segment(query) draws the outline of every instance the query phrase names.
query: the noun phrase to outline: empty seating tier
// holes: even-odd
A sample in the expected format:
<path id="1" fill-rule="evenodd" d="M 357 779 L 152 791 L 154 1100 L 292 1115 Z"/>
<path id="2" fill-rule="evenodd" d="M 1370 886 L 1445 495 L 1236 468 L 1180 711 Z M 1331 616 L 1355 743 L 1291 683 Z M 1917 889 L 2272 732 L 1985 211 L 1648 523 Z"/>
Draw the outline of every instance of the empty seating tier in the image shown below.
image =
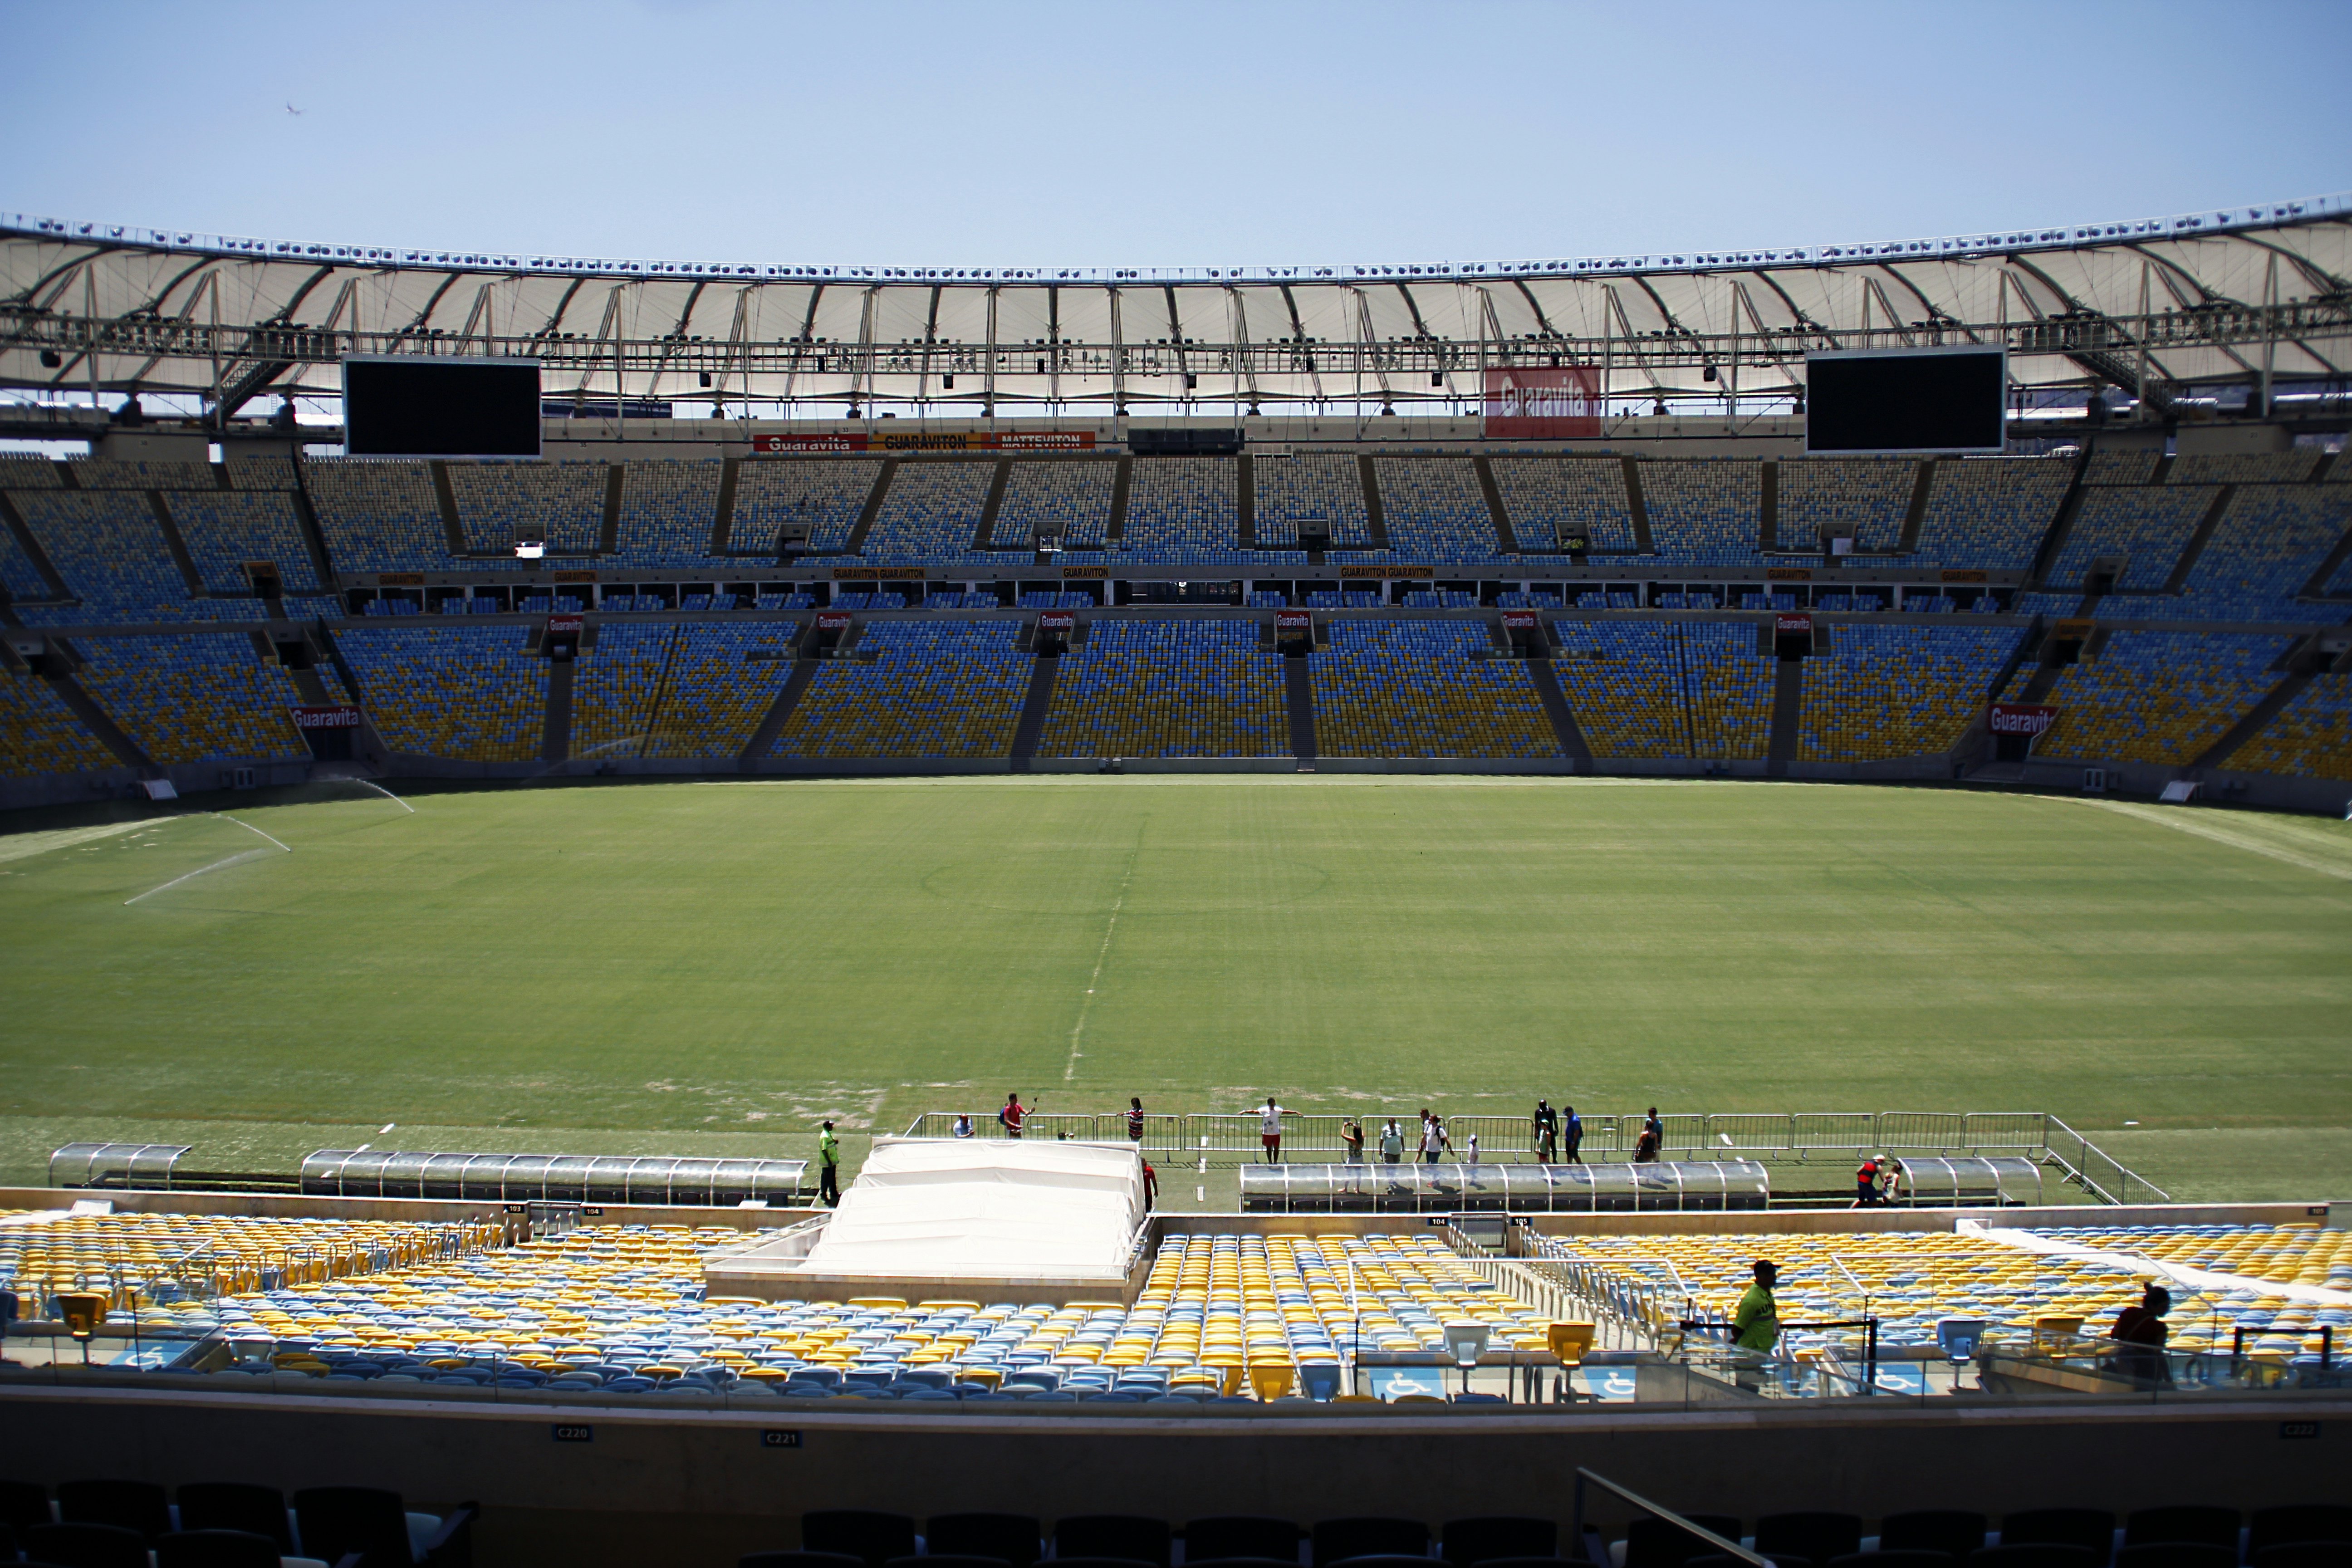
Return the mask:
<path id="1" fill-rule="evenodd" d="M 1744 565 L 1758 560 L 1761 529 L 1761 469 L 1757 463 L 1727 459 L 1645 461 L 1639 470 L 1653 549 L 1663 560 L 1699 566 Z"/>
<path id="2" fill-rule="evenodd" d="M 1238 489 L 1237 468 L 1234 459 L 1216 458 L 1152 458 L 1133 459 L 1119 548 L 1123 552 L 1178 560 L 1210 557 L 1212 552 L 1237 551 Z"/>
<path id="3" fill-rule="evenodd" d="M 799 547 L 819 554 L 842 552 L 883 468 L 880 460 L 869 458 L 790 458 L 746 459 L 740 464 L 730 523 L 729 551 L 735 555 L 773 555 L 787 536 L 805 536 Z"/>
<path id="4" fill-rule="evenodd" d="M 1918 468 L 1911 460 L 1878 458 L 1812 458 L 1785 459 L 1778 465 L 1776 541 L 1781 550 L 1809 550 L 1834 533 L 1850 533 L 1859 550 L 1875 552 L 1897 550 Z"/>
<path id="5" fill-rule="evenodd" d="M 2118 630 L 2095 660 L 2065 668 L 2045 700 L 2059 709 L 2056 724 L 2036 747 L 2041 755 L 2185 765 L 2192 763 L 2238 719 L 2273 689 L 2281 677 L 2272 669 L 2291 641 L 2284 637 Z"/>
<path id="6" fill-rule="evenodd" d="M 1833 653 L 1806 662 L 1797 756 L 1811 762 L 1861 762 L 1937 755 L 1949 751 L 1978 715 L 1980 704 L 2019 636 L 2010 628 L 1849 625 L 1837 627 Z"/>
<path id="7" fill-rule="evenodd" d="M 2344 618 L 2341 604 L 2301 603 L 2295 597 L 2320 569 L 2352 523 L 2352 491 L 2311 486 L 2240 486 L 2188 576 L 2184 598 L 2168 611 L 2169 618 L 2253 622 L 2336 622 Z"/>
<path id="8" fill-rule="evenodd" d="M 1282 659 L 1273 649 L 1258 646 L 1259 626 L 1244 622 L 1200 619 L 1094 621 L 1086 640 L 1061 657 L 1055 698 L 1041 737 L 1040 754 L 1063 757 L 1268 757 L 1290 754 Z"/>
<path id="9" fill-rule="evenodd" d="M 2087 490 L 2057 559 L 2046 576 L 2049 585 L 2061 588 L 2084 588 L 2095 567 L 2105 558 L 2125 557 L 2124 570 L 2114 578 L 2113 592 L 2157 593 L 2168 584 L 2176 563 L 2219 491 L 2208 487 L 2168 486 L 2164 488 L 2107 489 Z"/>
<path id="10" fill-rule="evenodd" d="M 1987 458 L 1941 460 L 1936 463 L 1916 550 L 1919 558 L 1953 567 L 2029 570 L 2063 499 L 2072 477 L 2070 465 L 2053 459 Z"/>
<path id="11" fill-rule="evenodd" d="M 149 758 L 165 764 L 302 757 L 310 754 L 288 710 L 304 700 L 288 673 L 275 663 L 262 663 L 250 638 L 241 633 L 191 636 L 91 637 L 76 639 L 87 663 L 76 675 L 85 689 Z"/>
<path id="12" fill-rule="evenodd" d="M 527 630 L 520 626 L 432 626 L 397 628 L 357 627 L 340 634 L 339 641 L 366 691 L 371 719 L 393 751 L 480 762 L 522 762 L 540 756 L 544 731 L 549 662 L 527 651 Z"/>
<path id="13" fill-rule="evenodd" d="M 1097 548 L 1105 543 L 1116 486 L 1117 463 L 1112 459 L 1016 460 L 1010 466 L 1007 485 L 991 530 L 991 545 L 997 550 L 1027 550 L 1039 536 L 1059 536 L 1066 547 Z"/>
<path id="14" fill-rule="evenodd" d="M 599 627 L 593 647 L 582 647 L 573 664 L 570 754 L 572 758 L 588 761 L 643 755 L 650 739 L 656 708 L 663 697 L 663 674 L 685 625 L 670 624 L 608 624 Z"/>
<path id="15" fill-rule="evenodd" d="M 1497 457 L 1490 464 L 1515 534 L 1521 546 L 1556 547 L 1559 540 L 1581 532 L 1594 552 L 1633 552 L 1638 546 L 1621 459 Z"/>
<path id="16" fill-rule="evenodd" d="M 550 463 L 450 463 L 447 472 L 467 551 L 490 555 L 511 555 L 516 540 L 540 540 L 550 553 L 590 554 L 599 549 L 610 469 L 603 461 Z"/>
<path id="17" fill-rule="evenodd" d="M 84 494 L 58 492 L 16 497 L 26 522 L 79 605 L 70 612 L 43 611 L 47 624 L 127 624 L 187 620 L 199 616 L 146 495 L 133 492 Z"/>
<path id="18" fill-rule="evenodd" d="M 773 755 L 792 757 L 902 757 L 970 758 L 1006 756 L 1036 660 L 1015 647 L 1021 624 L 1006 620 L 867 623 L 860 633 L 856 652 L 877 656 L 869 663 L 855 658 L 828 661 L 817 672 L 774 743 Z"/>
<path id="19" fill-rule="evenodd" d="M 2352 679 L 2341 674 L 2316 678 L 2281 709 L 2254 738 L 2226 759 L 2225 765 L 2234 770 L 2281 773 L 2342 780 L 2352 779 Z"/>
<path id="20" fill-rule="evenodd" d="M 709 564 L 724 464 L 717 460 L 633 459 L 625 465 L 613 566 L 703 568 Z"/>
<path id="21" fill-rule="evenodd" d="M 247 566 L 264 563 L 276 568 L 282 589 L 287 595 L 317 595 L 329 591 L 315 568 L 289 494 L 272 491 L 245 493 L 204 491 L 167 494 L 165 502 L 205 591 L 242 598 L 253 592 Z"/>
<path id="22" fill-rule="evenodd" d="M 1434 563 L 1486 561 L 1500 556 L 1500 542 L 1473 461 L 1466 458 L 1380 458 L 1374 461 L 1386 531 L 1395 560 Z"/>
<path id="23" fill-rule="evenodd" d="M 1570 706 L 1594 754 L 1606 757 L 1752 760 L 1763 758 L 1768 742 L 1774 675 L 1773 659 L 1759 654 L 1756 628 L 1747 624 L 1598 621 L 1559 627 L 1564 642 L 1553 663 Z"/>
<path id="24" fill-rule="evenodd" d="M 30 675 L 0 671 L 0 773 L 17 777 L 68 773 L 119 765 L 114 754 L 90 732 L 45 680 Z"/>
<path id="25" fill-rule="evenodd" d="M 936 560 L 959 559 L 971 552 L 993 479 L 995 464 L 984 460 L 902 460 L 860 552 L 870 562 L 918 563 Z"/>
<path id="26" fill-rule="evenodd" d="M 1305 454 L 1290 457 L 1263 457 L 1253 461 L 1254 537 L 1261 547 L 1287 547 L 1298 544 L 1302 523 L 1319 523 L 1331 547 L 1368 547 L 1370 542 L 1360 464 L 1352 455 Z"/>
<path id="27" fill-rule="evenodd" d="M 333 568 L 347 573 L 443 570 L 453 564 L 431 471 L 426 464 L 409 461 L 329 460 L 305 462 L 302 474 Z"/>
<path id="28" fill-rule="evenodd" d="M 1559 755 L 1559 744 L 1522 659 L 1471 659 L 1471 652 L 1491 648 L 1490 634 L 1483 621 L 1336 621 L 1329 646 L 1309 658 L 1315 694 L 1318 749 L 1323 755 L 1381 757 L 1548 757 Z"/>
<path id="29" fill-rule="evenodd" d="M 681 626 L 667 662 L 667 677 L 644 755 L 665 757 L 733 757 L 751 741 L 791 672 L 790 644 L 798 628 L 794 622 L 738 626 L 698 624 Z"/>

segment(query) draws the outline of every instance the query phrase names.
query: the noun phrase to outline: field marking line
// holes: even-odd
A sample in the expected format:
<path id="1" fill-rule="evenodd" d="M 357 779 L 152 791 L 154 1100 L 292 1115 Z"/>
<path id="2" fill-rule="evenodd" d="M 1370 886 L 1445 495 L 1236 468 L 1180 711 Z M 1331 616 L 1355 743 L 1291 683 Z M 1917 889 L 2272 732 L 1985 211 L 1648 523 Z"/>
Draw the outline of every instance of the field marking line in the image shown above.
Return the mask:
<path id="1" fill-rule="evenodd" d="M 149 827 L 173 819 L 173 815 L 126 822 L 74 828 L 28 832 L 0 838 L 0 862 L 10 861 Z"/>
<path id="2" fill-rule="evenodd" d="M 269 850 L 257 848 L 243 852 L 184 875 L 124 900 L 127 906 L 213 870 L 268 855 Z"/>
<path id="3" fill-rule="evenodd" d="M 1149 820 L 1148 815 L 1139 827 L 1136 842 L 1130 850 L 1097 952 L 1087 987 L 1069 1037 L 1069 1051 L 1063 1079 L 1066 1083 L 1074 1080 L 1076 1065 L 1080 1059 L 1083 1031 L 1115 931 L 1118 920 L 1129 887 Z"/>
<path id="4" fill-rule="evenodd" d="M 2195 819 L 2188 808 L 2163 808 L 2122 802 L 2091 799 L 2079 802 L 2227 846 L 2241 848 L 2321 874 L 2345 879 L 2352 879 L 2352 866 L 2331 862 L 2299 854 L 2294 850 Z M 2055 797 L 2070 801 L 2076 797 Z"/>

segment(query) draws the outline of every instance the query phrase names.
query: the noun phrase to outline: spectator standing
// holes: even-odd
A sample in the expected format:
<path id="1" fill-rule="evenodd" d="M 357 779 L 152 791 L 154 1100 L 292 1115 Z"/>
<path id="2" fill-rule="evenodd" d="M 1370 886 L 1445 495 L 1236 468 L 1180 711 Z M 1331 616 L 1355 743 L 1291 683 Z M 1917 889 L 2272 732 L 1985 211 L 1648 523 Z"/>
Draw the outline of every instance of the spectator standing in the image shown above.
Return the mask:
<path id="1" fill-rule="evenodd" d="M 1292 1113 L 1278 1105 L 1275 1097 L 1269 1095 L 1261 1112 L 1261 1138 L 1264 1159 L 1268 1163 L 1280 1163 L 1280 1146 L 1282 1135 L 1282 1117 Z"/>
<path id="2" fill-rule="evenodd" d="M 1017 1092 L 1008 1094 L 1008 1100 L 998 1113 L 998 1119 L 1008 1137 L 1017 1139 L 1023 1136 L 1023 1125 L 1027 1113 L 1019 1102 Z"/>
<path id="3" fill-rule="evenodd" d="M 1856 1195 L 1853 1207 L 1861 1208 L 1879 1205 L 1884 1200 L 1881 1168 L 1875 1157 L 1865 1158 L 1856 1172 Z"/>
<path id="4" fill-rule="evenodd" d="M 953 1125 L 953 1136 L 960 1139 L 968 1139 L 975 1135 L 971 1113 L 959 1113 Z"/>
<path id="5" fill-rule="evenodd" d="M 1401 1158 L 1404 1151 L 1404 1139 L 1396 1118 L 1389 1118 L 1382 1131 L 1378 1144 L 1384 1166 L 1393 1167 Z"/>
<path id="6" fill-rule="evenodd" d="M 821 1172 L 820 1200 L 829 1205 L 837 1205 L 840 1199 L 838 1182 L 839 1142 L 830 1120 L 823 1122 L 818 1143 Z"/>
<path id="7" fill-rule="evenodd" d="M 2158 1383 L 2170 1381 L 2164 1351 L 2168 1340 L 2168 1327 L 2164 1320 L 2170 1305 L 2169 1291 L 2151 1282 L 2146 1286 L 2142 1301 L 2121 1311 L 2107 1336 L 2119 1344 L 2117 1362 L 2126 1373 L 2143 1382 Z"/>
<path id="8" fill-rule="evenodd" d="M 1129 1108 L 1126 1114 L 1128 1136 L 1131 1142 L 1140 1144 L 1143 1140 L 1145 1128 L 1145 1114 L 1139 1097 L 1131 1097 Z"/>
<path id="9" fill-rule="evenodd" d="M 1364 1132 L 1360 1119 L 1350 1115 L 1343 1121 L 1341 1134 L 1345 1152 L 1344 1163 L 1352 1165 L 1362 1164 Z"/>
<path id="10" fill-rule="evenodd" d="M 1551 1164 L 1555 1158 L 1559 1119 L 1547 1100 L 1539 1099 L 1532 1119 L 1535 1153 L 1539 1163 Z"/>
<path id="11" fill-rule="evenodd" d="M 1654 1159 L 1662 1156 L 1664 1138 L 1663 1121 L 1656 1107 L 1653 1106 L 1648 1109 L 1645 1118 L 1644 1130 L 1652 1136 Z"/>
<path id="12" fill-rule="evenodd" d="M 1582 1164 L 1580 1150 L 1583 1135 L 1583 1126 L 1572 1105 L 1564 1101 L 1561 1110 L 1564 1163 Z"/>
<path id="13" fill-rule="evenodd" d="M 1451 1143 L 1442 1121 L 1436 1115 L 1425 1113 L 1421 1148 L 1423 1163 L 1433 1164 L 1438 1162 L 1440 1152 Z"/>
<path id="14" fill-rule="evenodd" d="M 1157 1181 L 1156 1173 L 1148 1159 L 1141 1159 L 1141 1166 L 1144 1192 L 1143 1208 L 1146 1213 L 1153 1212 L 1156 1201 Z"/>
<path id="15" fill-rule="evenodd" d="M 1469 1136 L 1466 1150 L 1468 1163 L 1475 1164 L 1479 1162 L 1479 1140 L 1477 1132 L 1474 1130 Z"/>

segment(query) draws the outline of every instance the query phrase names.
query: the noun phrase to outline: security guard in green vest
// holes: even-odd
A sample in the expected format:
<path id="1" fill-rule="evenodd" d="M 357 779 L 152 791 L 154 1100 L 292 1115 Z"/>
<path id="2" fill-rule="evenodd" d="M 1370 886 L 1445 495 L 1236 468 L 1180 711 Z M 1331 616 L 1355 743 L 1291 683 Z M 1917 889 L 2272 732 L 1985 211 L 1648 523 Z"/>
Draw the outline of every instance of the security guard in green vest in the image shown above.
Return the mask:
<path id="1" fill-rule="evenodd" d="M 831 1121 L 825 1121 L 823 1125 L 818 1143 L 821 1170 L 821 1202 L 837 1206 L 840 1197 L 838 1184 L 839 1143 Z"/>

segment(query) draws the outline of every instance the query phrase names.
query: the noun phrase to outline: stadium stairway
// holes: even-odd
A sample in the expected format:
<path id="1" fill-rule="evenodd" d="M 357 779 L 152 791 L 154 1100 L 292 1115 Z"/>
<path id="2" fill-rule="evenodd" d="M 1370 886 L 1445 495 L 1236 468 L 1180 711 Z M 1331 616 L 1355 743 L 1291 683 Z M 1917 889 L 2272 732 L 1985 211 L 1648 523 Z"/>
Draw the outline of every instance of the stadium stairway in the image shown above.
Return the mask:
<path id="1" fill-rule="evenodd" d="M 1591 772 L 1594 757 L 1567 701 L 1549 657 L 1541 657 L 1526 659 L 1526 670 L 1538 695 L 1563 754 L 1575 762 L 1579 771 Z"/>
<path id="2" fill-rule="evenodd" d="M 738 770 L 749 773 L 766 755 L 820 668 L 822 660 L 803 657 L 795 659 L 793 670 L 761 721 L 738 757 Z"/>
<path id="3" fill-rule="evenodd" d="M 1500 553 L 1507 556 L 1520 553 L 1520 547 L 1488 457 L 1480 455 L 1474 458 L 1474 467 L 1481 490 L 1488 507 Z"/>
<path id="4" fill-rule="evenodd" d="M 2259 734 L 2275 716 L 2308 685 L 2313 678 L 2310 673 L 2290 673 L 2224 732 L 2212 745 L 2196 758 L 2191 767 L 2199 770 L 2219 768 L 2238 750 Z"/>
<path id="5" fill-rule="evenodd" d="M 1059 667 L 1059 658 L 1041 656 L 1034 660 L 1035 668 L 1016 724 L 1010 753 L 1012 772 L 1029 772 L 1054 699 Z"/>
<path id="6" fill-rule="evenodd" d="M 2181 594 L 2199 560 L 2226 515 L 2236 492 L 2236 487 L 2225 484 L 2219 489 L 2211 505 L 2198 524 L 2181 551 L 2162 591 L 2168 594 Z"/>
<path id="7" fill-rule="evenodd" d="M 983 552 L 992 548 L 990 542 L 1010 479 L 1012 465 L 1011 458 L 1002 458 L 996 462 L 988 493 L 969 548 L 975 552 Z"/>
<path id="8" fill-rule="evenodd" d="M 68 673 L 46 671 L 40 676 L 76 717 L 122 764 L 156 777 L 162 775 L 158 766 Z"/>
<path id="9" fill-rule="evenodd" d="M 1390 550 L 1391 545 L 1385 523 L 1384 510 L 1378 482 L 1375 459 L 1368 455 L 1357 459 L 1366 510 L 1366 531 L 1370 549 Z"/>
<path id="10" fill-rule="evenodd" d="M 1786 777 L 1798 748 L 1802 701 L 1804 659 L 1780 659 L 1776 668 L 1767 758 L 1767 777 Z"/>
<path id="11" fill-rule="evenodd" d="M 1318 755 L 1313 693 L 1308 660 L 1298 657 L 1283 659 L 1286 680 L 1286 700 L 1291 745 L 1300 771 L 1312 771 Z"/>
<path id="12" fill-rule="evenodd" d="M 873 488 L 856 521 L 853 526 L 845 542 L 845 552 L 854 554 L 862 552 L 863 544 L 883 508 L 901 459 L 891 458 L 886 459 Z"/>
<path id="13" fill-rule="evenodd" d="M 541 760 L 551 765 L 568 761 L 571 750 L 574 664 L 572 660 L 551 660 Z"/>

